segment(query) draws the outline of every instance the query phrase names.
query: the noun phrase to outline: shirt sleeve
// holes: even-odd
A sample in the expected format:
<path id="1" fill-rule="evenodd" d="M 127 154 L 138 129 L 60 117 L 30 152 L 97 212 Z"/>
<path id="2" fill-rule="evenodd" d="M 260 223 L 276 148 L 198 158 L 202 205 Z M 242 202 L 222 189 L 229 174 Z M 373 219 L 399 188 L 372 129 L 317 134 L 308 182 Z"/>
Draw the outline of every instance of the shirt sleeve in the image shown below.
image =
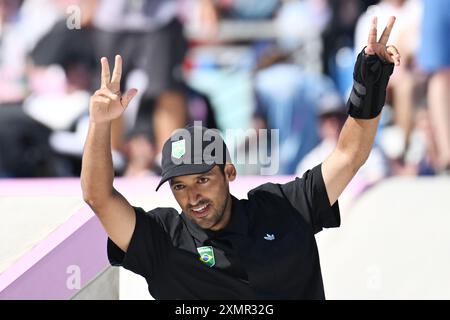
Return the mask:
<path id="1" fill-rule="evenodd" d="M 314 233 L 318 233 L 324 228 L 340 227 L 340 213 L 338 201 L 337 201 L 332 205 L 330 205 L 325 185 L 323 178 L 320 164 L 310 170 L 308 170 L 303 174 L 302 178 L 297 178 L 293 181 L 281 185 L 281 191 L 298 213 L 301 214 L 305 221 L 312 226 Z"/>
<path id="2" fill-rule="evenodd" d="M 146 213 L 142 208 L 134 208 L 136 216 L 136 224 L 127 252 L 122 251 L 109 237 L 107 243 L 107 255 L 112 266 L 122 266 L 127 269 L 148 279 L 155 269 L 156 264 L 161 262 L 164 258 L 163 254 L 166 250 L 169 243 L 167 234 L 159 218 L 151 211 Z"/>

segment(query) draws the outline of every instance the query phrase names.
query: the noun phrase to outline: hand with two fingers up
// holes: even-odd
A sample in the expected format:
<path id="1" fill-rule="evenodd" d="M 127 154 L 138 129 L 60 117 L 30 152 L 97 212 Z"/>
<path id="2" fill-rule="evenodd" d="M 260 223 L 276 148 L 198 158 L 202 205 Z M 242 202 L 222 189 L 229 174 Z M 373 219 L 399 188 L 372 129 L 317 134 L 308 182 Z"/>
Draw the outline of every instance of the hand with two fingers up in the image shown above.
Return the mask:
<path id="1" fill-rule="evenodd" d="M 369 34 L 368 43 L 364 50 L 366 55 L 375 55 L 386 62 L 393 63 L 397 66 L 399 66 L 401 57 L 396 47 L 392 45 L 387 45 L 388 40 L 394 25 L 396 18 L 393 16 L 391 16 L 388 21 L 387 25 L 384 30 L 378 42 L 377 39 L 377 17 L 373 17 L 371 27 Z"/>
<path id="2" fill-rule="evenodd" d="M 379 40 L 377 42 L 377 18 L 373 17 L 371 28 L 369 32 L 368 43 L 358 56 L 355 65 L 353 76 L 354 81 L 351 93 L 347 102 L 348 114 L 355 119 L 373 119 L 378 117 L 385 103 L 387 85 L 394 69 L 394 65 L 399 66 L 401 57 L 396 47 L 392 45 L 386 45 L 395 22 L 395 17 L 391 16 Z"/>
<path id="3" fill-rule="evenodd" d="M 90 117 L 90 122 L 99 123 L 109 122 L 120 117 L 136 94 L 137 94 L 137 89 L 129 89 L 123 96 L 120 91 L 120 84 L 122 72 L 122 59 L 120 55 L 115 56 L 115 64 L 112 76 L 110 74 L 110 70 L 108 61 L 106 57 L 101 58 L 101 88 L 98 90 L 91 96 L 89 109 Z"/>

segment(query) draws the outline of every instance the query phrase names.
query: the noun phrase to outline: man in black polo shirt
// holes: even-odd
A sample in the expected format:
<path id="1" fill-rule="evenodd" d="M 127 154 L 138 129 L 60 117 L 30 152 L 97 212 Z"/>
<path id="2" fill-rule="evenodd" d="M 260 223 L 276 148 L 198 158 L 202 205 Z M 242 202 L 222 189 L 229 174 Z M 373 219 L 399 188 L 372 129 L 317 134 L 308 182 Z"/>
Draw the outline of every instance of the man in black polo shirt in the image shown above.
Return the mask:
<path id="1" fill-rule="evenodd" d="M 266 183 L 250 191 L 247 200 L 238 200 L 229 193 L 229 183 L 235 179 L 236 171 L 229 158 L 228 151 L 218 132 L 197 126 L 179 130 L 168 139 L 163 148 L 162 177 L 157 189 L 165 182 L 169 181 L 172 193 L 183 211 L 180 215 L 174 208 L 157 208 L 149 212 L 132 206 L 113 186 L 113 173 L 110 146 L 111 121 L 120 116 L 137 91 L 133 89 L 120 96 L 121 57 L 117 55 L 111 80 L 107 60 L 102 58 L 102 87 L 92 96 L 90 108 L 90 126 L 84 153 L 81 178 L 84 198 L 99 218 L 108 234 L 108 255 L 112 265 L 120 265 L 144 277 L 147 281 L 150 292 L 155 299 L 325 299 L 317 248 L 314 235 L 324 228 L 340 226 L 338 197 L 368 156 L 373 143 L 385 96 L 385 91 L 394 63 L 398 65 L 400 57 L 395 47 L 386 45 L 394 21 L 392 17 L 377 43 L 376 18 L 373 22 L 367 47 L 359 54 L 355 67 L 353 89 L 348 102 L 349 115 L 336 148 L 324 162 L 306 172 L 303 176 L 285 184 Z"/>

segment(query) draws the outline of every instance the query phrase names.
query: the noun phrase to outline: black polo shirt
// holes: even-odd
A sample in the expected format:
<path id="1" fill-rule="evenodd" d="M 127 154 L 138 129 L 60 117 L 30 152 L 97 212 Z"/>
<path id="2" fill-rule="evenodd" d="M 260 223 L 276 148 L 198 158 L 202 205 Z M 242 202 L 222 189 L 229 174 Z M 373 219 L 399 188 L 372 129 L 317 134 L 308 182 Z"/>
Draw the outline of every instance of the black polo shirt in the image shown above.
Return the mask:
<path id="1" fill-rule="evenodd" d="M 232 213 L 230 222 L 226 228 L 218 232 L 207 231 L 198 227 L 183 213 L 179 214 L 174 208 L 159 208 L 146 212 L 140 208 L 135 208 L 136 216 L 136 226 L 126 255 L 108 238 L 108 256 L 112 265 L 120 265 L 144 277 L 147 281 L 150 294 L 156 299 L 325 299 L 317 246 L 313 235 L 324 228 L 340 226 L 340 216 L 338 202 L 330 207 L 321 171 L 321 164 L 305 173 L 302 177 L 285 184 L 266 183 L 248 192 L 248 200 L 239 200 L 232 196 Z"/>

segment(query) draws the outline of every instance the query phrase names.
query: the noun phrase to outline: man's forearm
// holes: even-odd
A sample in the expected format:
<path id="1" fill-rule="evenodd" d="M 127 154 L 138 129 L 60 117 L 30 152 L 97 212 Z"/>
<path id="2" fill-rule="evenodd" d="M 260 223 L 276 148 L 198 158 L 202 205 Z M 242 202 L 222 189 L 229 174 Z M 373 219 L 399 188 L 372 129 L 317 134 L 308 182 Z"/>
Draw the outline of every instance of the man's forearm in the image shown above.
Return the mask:
<path id="1" fill-rule="evenodd" d="M 337 147 L 337 151 L 343 154 L 351 163 L 354 169 L 359 169 L 367 159 L 374 142 L 375 136 L 379 122 L 382 109 L 385 103 L 386 94 L 386 90 L 390 76 L 393 72 L 394 64 L 385 61 L 374 55 L 367 55 L 364 50 L 358 55 L 353 74 L 354 81 L 350 96 L 347 102 L 348 112 L 349 116 L 341 132 Z"/>
<path id="2" fill-rule="evenodd" d="M 356 119 L 349 116 L 346 121 L 340 135 L 336 149 L 341 153 L 348 157 L 349 161 L 355 166 L 355 169 L 359 169 L 364 164 L 368 157 L 372 148 L 380 119 L 381 115 L 380 113 L 376 118 L 367 120 L 365 119 Z"/>
<path id="3" fill-rule="evenodd" d="M 400 55 L 396 47 L 386 45 L 396 17 L 391 17 L 378 42 L 377 39 L 377 18 L 373 17 L 367 45 L 358 55 L 353 74 L 354 83 L 347 104 L 349 116 L 341 132 L 337 146 L 331 154 L 322 164 L 322 175 L 329 199 L 330 205 L 334 204 L 340 195 L 359 169 L 365 162 L 369 156 L 375 137 L 380 119 L 381 111 L 385 103 L 387 85 L 395 65 L 400 65 Z"/>
<path id="4" fill-rule="evenodd" d="M 102 201 L 113 195 L 113 183 L 114 175 L 111 150 L 111 122 L 97 123 L 90 122 L 89 130 L 84 149 L 82 162 L 81 181 L 84 199 L 92 206 L 98 205 Z"/>

